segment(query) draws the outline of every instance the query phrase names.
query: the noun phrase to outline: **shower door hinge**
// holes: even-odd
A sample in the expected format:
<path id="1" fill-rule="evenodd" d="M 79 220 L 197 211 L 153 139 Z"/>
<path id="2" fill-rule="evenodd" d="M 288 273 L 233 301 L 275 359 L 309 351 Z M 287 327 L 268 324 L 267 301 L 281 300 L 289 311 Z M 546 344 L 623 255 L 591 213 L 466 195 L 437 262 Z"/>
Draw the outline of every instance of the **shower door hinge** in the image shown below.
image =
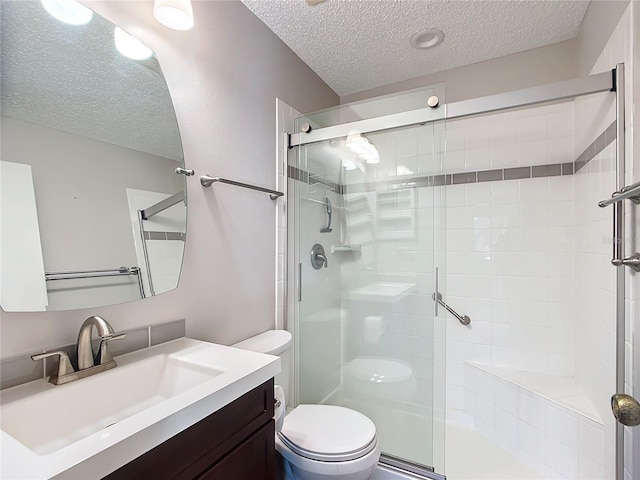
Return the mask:
<path id="1" fill-rule="evenodd" d="M 616 92 L 617 90 L 616 86 L 617 82 L 617 69 L 615 68 L 611 70 L 612 76 L 612 86 L 610 91 L 612 92 Z"/>

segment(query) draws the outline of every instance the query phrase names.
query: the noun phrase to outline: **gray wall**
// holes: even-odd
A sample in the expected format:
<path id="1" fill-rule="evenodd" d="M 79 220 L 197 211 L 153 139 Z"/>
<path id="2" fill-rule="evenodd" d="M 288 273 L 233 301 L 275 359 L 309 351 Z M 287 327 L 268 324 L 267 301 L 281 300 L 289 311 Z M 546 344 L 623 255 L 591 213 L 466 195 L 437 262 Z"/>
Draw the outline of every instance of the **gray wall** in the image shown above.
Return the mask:
<path id="1" fill-rule="evenodd" d="M 193 1 L 196 28 L 188 32 L 170 31 L 152 19 L 152 1 L 120 2 L 96 1 L 86 3 L 110 20 L 136 35 L 156 51 L 175 104 L 187 168 L 193 168 L 197 173 L 187 181 L 189 211 L 184 265 L 180 284 L 177 290 L 144 301 L 93 309 L 43 313 L 2 313 L 0 324 L 0 355 L 4 357 L 19 353 L 74 342 L 81 322 L 90 315 L 102 315 L 118 330 L 185 317 L 188 336 L 220 343 L 229 344 L 273 327 L 275 307 L 275 203 L 263 194 L 220 184 L 205 190 L 199 183 L 198 176 L 207 173 L 271 187 L 275 184 L 276 124 L 275 105 L 277 96 L 300 111 L 310 111 L 338 104 L 338 96 L 250 12 L 238 1 L 221 2 Z"/>
<path id="2" fill-rule="evenodd" d="M 576 77 L 578 68 L 577 59 L 577 44 L 574 39 L 474 64 L 473 64 L 403 81 L 341 97 L 341 103 L 347 103 L 381 95 L 389 94 L 446 81 L 446 102 L 452 102 L 535 86 Z"/>
<path id="3" fill-rule="evenodd" d="M 626 9 L 629 4 L 629 0 L 592 0 L 586 13 L 577 39 L 578 43 L 578 66 L 580 75 L 588 75 L 604 48 Z"/>

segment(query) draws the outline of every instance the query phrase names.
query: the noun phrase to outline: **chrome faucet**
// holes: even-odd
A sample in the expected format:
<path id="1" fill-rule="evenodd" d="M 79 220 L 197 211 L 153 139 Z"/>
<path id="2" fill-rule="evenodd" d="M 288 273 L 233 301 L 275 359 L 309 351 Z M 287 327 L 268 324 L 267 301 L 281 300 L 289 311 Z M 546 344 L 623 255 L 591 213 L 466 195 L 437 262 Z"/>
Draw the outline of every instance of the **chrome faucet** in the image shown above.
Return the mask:
<path id="1" fill-rule="evenodd" d="M 116 334 L 110 324 L 101 317 L 93 316 L 83 322 L 79 332 L 77 344 L 77 370 L 75 370 L 66 351 L 62 350 L 51 351 L 30 356 L 35 361 L 51 357 L 58 356 L 59 360 L 57 371 L 51 375 L 48 382 L 58 385 L 66 383 L 93 375 L 115 367 L 116 363 L 108 349 L 108 343 L 113 340 L 124 338 L 126 334 Z M 92 336 L 93 326 L 97 330 L 100 340 L 98 352 L 94 355 L 92 344 Z"/>
<path id="2" fill-rule="evenodd" d="M 109 341 L 125 337 L 124 334 L 116 335 L 111 325 L 101 317 L 97 316 L 92 316 L 85 320 L 80 328 L 77 343 L 78 370 L 82 370 L 99 365 L 103 365 L 114 360 L 107 348 Z M 94 354 L 92 344 L 92 332 L 94 326 L 100 338 L 100 344 L 97 353 Z"/>

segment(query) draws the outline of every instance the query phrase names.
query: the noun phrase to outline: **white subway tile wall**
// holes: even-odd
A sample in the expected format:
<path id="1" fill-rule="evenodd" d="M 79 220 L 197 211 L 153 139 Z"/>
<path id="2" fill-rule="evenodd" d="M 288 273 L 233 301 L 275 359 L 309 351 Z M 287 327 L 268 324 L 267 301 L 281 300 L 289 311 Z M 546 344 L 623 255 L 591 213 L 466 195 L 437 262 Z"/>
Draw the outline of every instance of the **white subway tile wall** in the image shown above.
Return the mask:
<path id="1" fill-rule="evenodd" d="M 612 461 L 606 459 L 606 443 L 613 433 L 613 425 L 603 426 L 601 422 L 558 403 L 548 391 L 544 397 L 533 390 L 539 389 L 535 384 L 543 385 L 551 377 L 542 375 L 537 379 L 533 378 L 524 379 L 523 373 L 517 374 L 515 369 L 504 369 L 511 372 L 497 375 L 475 365 L 465 364 L 465 397 L 478 430 L 512 455 L 539 473 L 543 479 L 598 479 L 613 478 L 611 473 Z"/>
<path id="2" fill-rule="evenodd" d="M 597 207 L 597 202 L 613 191 L 614 142 L 572 176 L 550 176 L 481 183 L 454 184 L 447 187 L 447 302 L 474 318 L 470 327 L 459 326 L 452 317 L 447 328 L 447 391 L 449 408 L 465 407 L 480 432 L 547 478 L 613 478 L 613 437 L 609 437 L 598 460 L 581 453 L 577 433 L 580 419 L 601 435 L 612 432 L 607 400 L 613 390 L 615 338 L 614 331 L 614 270 L 610 266 L 610 214 Z M 572 163 L 616 118 L 598 116 L 587 128 L 583 123 L 578 130 L 587 143 L 581 144 L 573 136 L 574 123 L 591 121 L 584 111 L 613 113 L 606 103 L 611 101 L 611 95 L 603 94 L 575 104 L 571 102 L 498 114 L 447 124 L 447 172 L 475 169 L 527 167 L 538 165 Z M 496 377 L 485 379 L 487 385 L 470 385 L 463 364 L 470 362 L 502 366 L 526 372 L 541 372 L 557 381 L 537 384 L 527 381 L 528 390 L 519 387 L 518 410 L 500 408 L 491 389 L 502 382 Z M 479 136 L 488 129 L 493 163 L 472 163 Z M 464 151 L 466 160 L 462 168 L 460 151 Z"/>

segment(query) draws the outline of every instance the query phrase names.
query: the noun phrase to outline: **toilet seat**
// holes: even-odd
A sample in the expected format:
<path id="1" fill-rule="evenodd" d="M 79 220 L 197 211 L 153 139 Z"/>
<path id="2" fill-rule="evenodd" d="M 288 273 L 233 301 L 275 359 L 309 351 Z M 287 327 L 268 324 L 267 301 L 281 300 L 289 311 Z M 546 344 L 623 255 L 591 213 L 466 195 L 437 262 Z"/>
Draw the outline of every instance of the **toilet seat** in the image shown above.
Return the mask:
<path id="1" fill-rule="evenodd" d="M 278 435 L 281 441 L 293 452 L 303 457 L 324 462 L 343 462 L 360 458 L 374 450 L 377 444 L 375 426 L 369 418 L 353 410 L 338 406 L 322 405 L 300 405 L 285 417 L 284 425 Z"/>

